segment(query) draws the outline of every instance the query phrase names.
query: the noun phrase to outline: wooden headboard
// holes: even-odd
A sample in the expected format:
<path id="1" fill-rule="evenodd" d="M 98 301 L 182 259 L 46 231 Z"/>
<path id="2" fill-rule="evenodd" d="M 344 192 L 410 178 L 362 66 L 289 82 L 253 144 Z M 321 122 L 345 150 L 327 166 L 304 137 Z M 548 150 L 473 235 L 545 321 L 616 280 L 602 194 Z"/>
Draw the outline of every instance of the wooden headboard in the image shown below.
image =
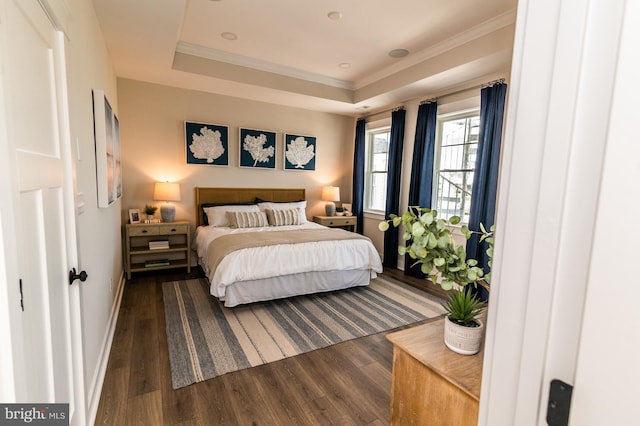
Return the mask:
<path id="1" fill-rule="evenodd" d="M 214 203 L 227 204 L 254 202 L 258 198 L 266 201 L 287 202 L 306 200 L 304 188 L 293 189 L 275 188 L 213 188 L 195 187 L 196 214 L 196 225 L 200 226 L 204 224 L 203 212 L 200 206 L 205 203 Z"/>

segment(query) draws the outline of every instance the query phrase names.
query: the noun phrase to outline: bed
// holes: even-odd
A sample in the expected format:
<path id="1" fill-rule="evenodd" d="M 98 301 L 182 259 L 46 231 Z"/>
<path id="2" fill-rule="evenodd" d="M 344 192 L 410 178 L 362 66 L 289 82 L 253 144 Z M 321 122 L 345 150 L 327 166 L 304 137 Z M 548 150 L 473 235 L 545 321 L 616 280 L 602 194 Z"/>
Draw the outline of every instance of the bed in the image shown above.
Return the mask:
<path id="1" fill-rule="evenodd" d="M 305 189 L 196 188 L 196 233 L 194 241 L 199 261 L 210 283 L 210 293 L 220 299 L 228 307 L 304 294 L 338 290 L 358 286 L 365 286 L 382 271 L 380 256 L 368 238 L 342 229 L 328 228 L 307 220 Z"/>

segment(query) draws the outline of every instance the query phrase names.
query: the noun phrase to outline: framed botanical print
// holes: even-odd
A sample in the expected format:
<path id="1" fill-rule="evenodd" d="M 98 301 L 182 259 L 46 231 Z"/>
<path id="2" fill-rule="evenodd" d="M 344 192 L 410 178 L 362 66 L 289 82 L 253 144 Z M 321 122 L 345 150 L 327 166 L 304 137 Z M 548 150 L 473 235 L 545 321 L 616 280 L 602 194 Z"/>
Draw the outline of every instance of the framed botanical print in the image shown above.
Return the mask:
<path id="1" fill-rule="evenodd" d="M 275 169 L 276 149 L 276 133 L 269 131 L 239 128 L 240 162 L 240 167 Z"/>
<path id="2" fill-rule="evenodd" d="M 228 147 L 228 127 L 223 125 L 201 123 L 185 121 L 185 132 L 186 154 L 187 164 L 200 164 L 228 166 L 229 162 Z"/>
<path id="3" fill-rule="evenodd" d="M 284 170 L 315 170 L 316 148 L 316 137 L 285 133 L 284 138 Z"/>

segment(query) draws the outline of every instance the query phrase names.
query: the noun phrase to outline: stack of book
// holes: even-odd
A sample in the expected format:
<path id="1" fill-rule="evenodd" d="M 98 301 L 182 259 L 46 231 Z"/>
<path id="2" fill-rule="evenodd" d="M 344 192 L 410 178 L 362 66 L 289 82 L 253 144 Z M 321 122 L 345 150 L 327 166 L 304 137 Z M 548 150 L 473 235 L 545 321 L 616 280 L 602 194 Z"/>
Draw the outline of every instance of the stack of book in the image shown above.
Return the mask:
<path id="1" fill-rule="evenodd" d="M 149 241 L 149 249 L 151 250 L 164 249 L 169 249 L 169 241 L 165 240 L 163 241 Z"/>
<path id="2" fill-rule="evenodd" d="M 170 265 L 170 261 L 167 259 L 158 259 L 156 260 L 147 260 L 145 263 L 145 267 L 151 268 L 150 267 L 166 266 Z"/>

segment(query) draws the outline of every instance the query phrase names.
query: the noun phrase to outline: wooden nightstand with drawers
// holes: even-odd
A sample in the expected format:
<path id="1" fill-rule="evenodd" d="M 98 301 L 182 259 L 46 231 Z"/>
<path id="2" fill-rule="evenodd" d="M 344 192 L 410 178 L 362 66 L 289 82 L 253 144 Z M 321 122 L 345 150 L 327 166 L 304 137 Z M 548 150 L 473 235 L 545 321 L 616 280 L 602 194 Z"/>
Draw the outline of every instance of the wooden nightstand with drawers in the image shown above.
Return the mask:
<path id="1" fill-rule="evenodd" d="M 313 221 L 319 224 L 329 227 L 343 228 L 351 231 L 355 231 L 357 223 L 357 216 L 314 216 Z"/>
<path id="2" fill-rule="evenodd" d="M 128 280 L 133 272 L 186 267 L 190 273 L 190 252 L 191 240 L 190 223 L 186 221 L 176 221 L 171 223 L 137 224 L 126 224 L 124 229 L 125 255 L 125 266 Z"/>

